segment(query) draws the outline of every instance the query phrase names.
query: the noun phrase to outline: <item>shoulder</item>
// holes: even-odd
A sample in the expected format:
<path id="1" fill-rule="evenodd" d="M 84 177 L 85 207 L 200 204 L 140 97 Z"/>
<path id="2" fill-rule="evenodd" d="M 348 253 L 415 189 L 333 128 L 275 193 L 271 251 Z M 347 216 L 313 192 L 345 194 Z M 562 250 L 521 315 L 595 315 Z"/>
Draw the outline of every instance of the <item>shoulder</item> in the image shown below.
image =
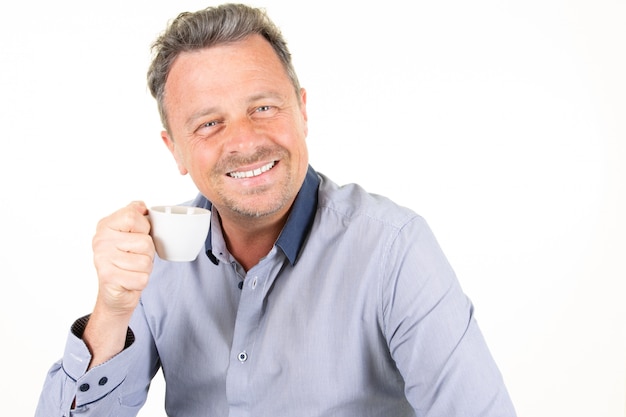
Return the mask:
<path id="1" fill-rule="evenodd" d="M 387 197 L 369 192 L 359 185 L 354 183 L 342 185 L 338 185 L 323 174 L 318 173 L 321 180 L 318 196 L 318 211 L 340 217 L 345 221 L 364 221 L 374 223 L 378 223 L 382 226 L 390 227 L 394 229 L 401 229 L 409 223 L 415 223 L 420 224 L 425 223 L 423 218 L 413 210 L 398 204 Z"/>

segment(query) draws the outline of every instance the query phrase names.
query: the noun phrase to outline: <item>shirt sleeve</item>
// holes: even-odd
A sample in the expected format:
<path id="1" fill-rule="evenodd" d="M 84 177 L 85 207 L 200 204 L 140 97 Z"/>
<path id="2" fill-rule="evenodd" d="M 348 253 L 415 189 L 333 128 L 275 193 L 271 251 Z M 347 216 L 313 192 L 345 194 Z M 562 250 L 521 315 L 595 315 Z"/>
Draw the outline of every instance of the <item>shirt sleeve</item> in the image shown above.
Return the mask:
<path id="1" fill-rule="evenodd" d="M 501 375 L 488 349 L 474 316 L 472 303 L 463 292 L 455 275 L 429 228 L 422 218 L 417 217 L 401 230 L 390 247 L 386 276 L 387 280 L 382 293 L 382 307 L 386 338 L 392 355 L 405 381 L 405 395 L 419 417 L 512 417 L 516 414 Z"/>
<path id="2" fill-rule="evenodd" d="M 107 416 L 126 417 L 134 417 L 145 402 L 150 381 L 156 370 L 157 366 L 150 366 L 150 371 L 140 372 L 149 362 L 150 355 L 142 355 L 142 345 L 135 337 L 133 322 L 140 323 L 137 319 L 138 313 L 136 311 L 127 333 L 125 349 L 109 360 L 87 371 L 92 356 L 81 338 L 89 316 L 81 317 L 73 325 L 68 335 L 63 357 L 51 367 L 46 377 L 34 417 L 69 417 L 74 416 L 89 417 L 94 416 L 103 417 Z"/>

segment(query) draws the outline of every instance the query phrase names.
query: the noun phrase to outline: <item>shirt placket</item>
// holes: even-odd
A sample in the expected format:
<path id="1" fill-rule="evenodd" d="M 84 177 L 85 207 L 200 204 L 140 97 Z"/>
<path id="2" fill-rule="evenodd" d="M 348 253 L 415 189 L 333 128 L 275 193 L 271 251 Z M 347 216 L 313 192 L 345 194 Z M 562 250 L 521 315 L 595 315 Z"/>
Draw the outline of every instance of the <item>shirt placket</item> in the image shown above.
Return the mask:
<path id="1" fill-rule="evenodd" d="M 229 417 L 243 417 L 250 416 L 254 401 L 254 394 L 250 382 L 250 373 L 256 360 L 254 348 L 262 318 L 262 308 L 265 295 L 264 289 L 270 278 L 269 274 L 272 269 L 269 260 L 267 259 L 247 272 L 241 290 L 241 296 L 237 313 L 233 341 L 230 354 L 229 365 L 227 373 L 227 395 L 230 409 Z"/>

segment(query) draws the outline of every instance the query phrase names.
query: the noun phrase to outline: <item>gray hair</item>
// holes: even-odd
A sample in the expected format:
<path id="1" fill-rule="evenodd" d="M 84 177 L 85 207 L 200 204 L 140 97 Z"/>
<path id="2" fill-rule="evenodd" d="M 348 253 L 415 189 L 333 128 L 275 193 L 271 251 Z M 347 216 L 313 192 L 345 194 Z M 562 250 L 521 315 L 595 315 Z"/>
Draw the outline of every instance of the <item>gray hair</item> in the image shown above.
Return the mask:
<path id="1" fill-rule="evenodd" d="M 164 33 L 159 36 L 152 46 L 153 59 L 147 74 L 148 87 L 152 95 L 156 100 L 162 123 L 165 129 L 169 131 L 166 112 L 164 105 L 165 85 L 170 70 L 178 55 L 182 52 L 192 51 L 222 44 L 239 41 L 251 35 L 258 34 L 262 36 L 270 43 L 283 65 L 287 75 L 291 81 L 298 95 L 300 90 L 299 82 L 291 61 L 291 56 L 280 30 L 269 18 L 264 10 L 240 4 L 225 4 L 215 7 L 210 7 L 194 12 L 183 12 L 177 18 L 170 22 Z"/>

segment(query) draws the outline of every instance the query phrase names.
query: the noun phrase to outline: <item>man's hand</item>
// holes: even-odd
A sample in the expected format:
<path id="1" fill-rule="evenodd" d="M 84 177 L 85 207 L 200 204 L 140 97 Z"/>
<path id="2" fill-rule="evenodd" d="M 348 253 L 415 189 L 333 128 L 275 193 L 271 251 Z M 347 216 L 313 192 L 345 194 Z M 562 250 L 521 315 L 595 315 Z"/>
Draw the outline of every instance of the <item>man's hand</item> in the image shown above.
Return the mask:
<path id="1" fill-rule="evenodd" d="M 142 291 L 147 284 L 152 268 L 155 251 L 153 241 L 149 234 L 150 230 L 150 224 L 146 216 L 148 210 L 143 202 L 133 202 L 126 207 L 101 220 L 98 224 L 93 243 L 94 261 L 98 276 L 99 284 L 98 300 L 100 307 L 110 314 L 128 315 L 132 313 L 136 306 Z"/>
<path id="2" fill-rule="evenodd" d="M 141 293 L 146 286 L 152 269 L 155 251 L 154 244 L 150 235 L 150 224 L 146 216 L 148 210 L 143 202 L 134 202 L 101 220 L 98 224 L 93 241 L 94 262 L 97 272 L 99 284 L 97 301 L 84 333 L 83 339 L 92 353 L 91 367 L 104 362 L 123 350 L 129 321 L 135 308 L 138 304 Z"/>

